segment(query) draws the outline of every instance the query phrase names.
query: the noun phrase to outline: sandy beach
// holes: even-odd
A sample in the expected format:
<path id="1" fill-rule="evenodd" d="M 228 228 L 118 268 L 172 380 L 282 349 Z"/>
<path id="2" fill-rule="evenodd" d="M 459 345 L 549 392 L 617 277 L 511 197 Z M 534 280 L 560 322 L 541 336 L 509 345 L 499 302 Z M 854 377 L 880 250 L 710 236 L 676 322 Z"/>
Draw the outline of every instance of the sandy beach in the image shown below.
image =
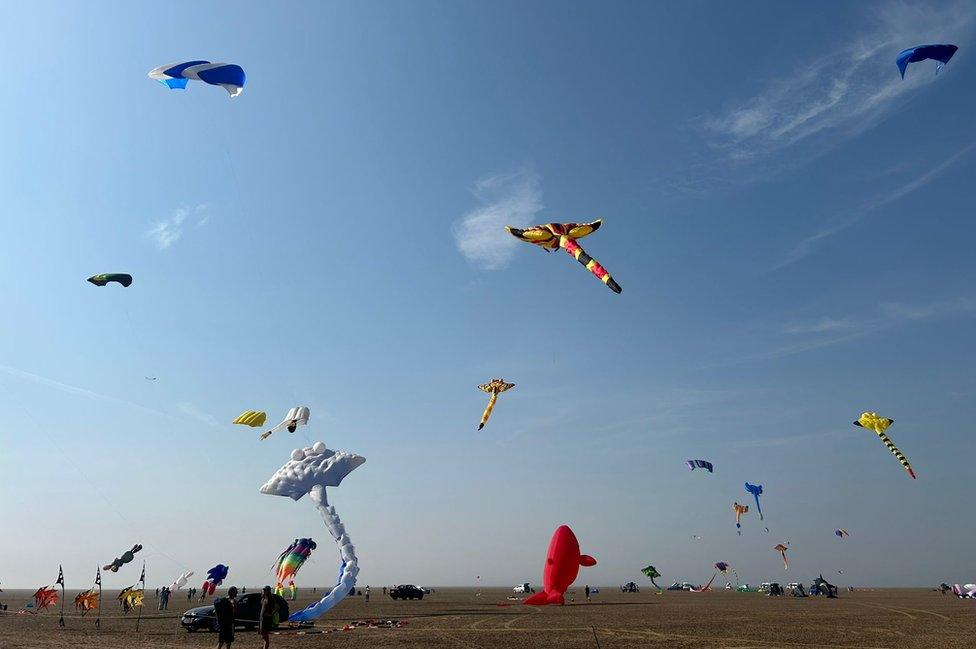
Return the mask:
<path id="1" fill-rule="evenodd" d="M 607 586 L 586 605 L 580 588 L 569 596 L 576 600 L 562 607 L 529 608 L 509 599 L 510 589 L 492 589 L 438 588 L 422 601 L 393 601 L 376 588 L 368 604 L 362 597 L 349 597 L 308 631 L 283 628 L 273 638 L 272 647 L 421 647 L 466 648 L 529 647 L 576 648 L 647 647 L 743 649 L 747 647 L 895 649 L 971 647 L 976 623 L 976 604 L 923 589 L 888 589 L 842 592 L 840 599 L 777 597 L 722 591 L 704 593 L 668 592 L 659 595 L 651 588 L 630 595 Z M 0 646 L 9 649 L 69 647 L 111 649 L 151 647 L 215 647 L 215 633 L 189 633 L 179 627 L 179 617 L 189 606 L 185 594 L 173 598 L 168 612 L 158 612 L 151 591 L 137 632 L 135 612 L 123 617 L 115 599 L 116 592 L 105 591 L 101 630 L 94 629 L 94 615 L 78 616 L 70 604 L 76 591 L 68 591 L 65 629 L 58 628 L 58 611 L 47 610 L 35 615 L 14 615 L 31 593 L 25 591 L 7 591 L 0 595 L 10 608 L 0 618 Z M 406 623 L 400 628 L 343 628 L 354 621 L 396 619 Z M 258 634 L 239 630 L 234 647 L 260 647 Z M 313 600 L 312 592 L 304 591 L 292 610 Z"/>

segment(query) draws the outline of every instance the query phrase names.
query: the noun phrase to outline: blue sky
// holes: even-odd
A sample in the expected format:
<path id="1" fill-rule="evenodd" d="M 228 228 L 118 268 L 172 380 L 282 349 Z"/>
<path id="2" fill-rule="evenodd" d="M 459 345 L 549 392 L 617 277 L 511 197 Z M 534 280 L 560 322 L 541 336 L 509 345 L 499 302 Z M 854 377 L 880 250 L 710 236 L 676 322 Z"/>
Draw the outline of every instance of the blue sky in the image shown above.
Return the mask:
<path id="1" fill-rule="evenodd" d="M 38 587 L 64 565 L 70 588 L 87 584 L 95 567 L 140 541 L 154 584 L 225 562 L 234 584 L 270 582 L 268 566 L 295 536 L 328 537 L 311 504 L 260 495 L 257 488 L 307 439 L 363 454 L 368 462 L 329 494 L 359 551 L 362 583 L 499 584 L 539 581 L 549 536 L 567 522 L 598 562 L 580 581 L 611 584 L 634 579 L 651 562 L 669 579 L 708 580 L 714 561 L 729 561 L 746 582 L 783 576 L 775 543 L 791 541 L 791 576 L 844 573 L 840 583 L 906 585 L 972 578 L 972 420 L 976 414 L 972 181 L 976 166 L 976 71 L 971 62 L 975 9 L 965 3 L 902 4 L 416 3 L 178 3 L 167 14 L 134 3 L 11 6 L 0 47 L 10 64 L 1 91 L 4 314 L 0 320 L 1 580 L 4 586 Z M 550 255 L 509 238 L 501 226 L 600 218 L 606 223 L 582 244 L 624 287 L 614 295 L 560 251 Z M 201 84 L 171 92 L 145 77 L 152 67 L 185 57 L 242 64 L 249 80 L 240 98 Z M 244 409 L 264 409 L 274 419 L 299 403 L 313 410 L 307 431 L 259 442 L 256 431 L 227 423 Z M 902 82 L 893 61 L 902 48 L 925 42 L 954 42 L 961 48 L 942 75 L 931 61 L 912 65 Z M 865 409 L 896 419 L 889 432 L 920 476 L 913 482 L 873 434 L 849 424 Z M 764 483 L 767 535 L 752 512 L 737 537 L 730 507 L 747 481 Z M 515 382 L 483 432 L 475 431 L 486 398 L 475 386 L 497 375 Z M 327 583 L 335 573 L 333 552 L 326 541 L 300 576 L 300 583 Z M 134 286 L 95 288 L 83 279 L 97 272 L 130 272 Z M 715 462 L 715 475 L 689 474 L 683 463 L 690 456 Z M 133 568 L 105 578 L 115 588 L 135 580 Z"/>

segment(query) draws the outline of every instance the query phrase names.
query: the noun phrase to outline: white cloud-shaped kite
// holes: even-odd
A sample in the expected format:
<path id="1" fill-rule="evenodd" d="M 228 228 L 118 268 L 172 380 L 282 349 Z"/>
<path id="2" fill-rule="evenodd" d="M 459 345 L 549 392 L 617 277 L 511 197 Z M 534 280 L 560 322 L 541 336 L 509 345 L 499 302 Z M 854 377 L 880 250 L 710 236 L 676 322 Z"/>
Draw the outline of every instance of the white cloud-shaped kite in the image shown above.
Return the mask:
<path id="1" fill-rule="evenodd" d="M 310 447 L 293 450 L 291 460 L 281 467 L 260 489 L 261 493 L 272 495 L 287 496 L 297 501 L 312 490 L 314 486 L 337 487 L 347 475 L 366 461 L 363 456 L 343 451 L 334 451 L 326 448 L 323 442 L 317 442 Z"/>

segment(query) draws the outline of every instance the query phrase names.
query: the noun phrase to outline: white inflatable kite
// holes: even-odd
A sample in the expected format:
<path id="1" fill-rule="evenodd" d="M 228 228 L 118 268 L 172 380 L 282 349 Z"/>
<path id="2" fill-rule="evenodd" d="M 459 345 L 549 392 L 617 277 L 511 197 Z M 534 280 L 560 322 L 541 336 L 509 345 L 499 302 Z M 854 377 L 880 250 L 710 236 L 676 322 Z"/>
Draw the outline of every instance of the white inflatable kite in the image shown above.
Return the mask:
<path id="1" fill-rule="evenodd" d="M 173 583 L 170 587 L 169 587 L 171 591 L 177 591 L 188 583 L 188 579 L 195 573 L 192 571 L 186 571 L 179 576 Z"/>
<path id="2" fill-rule="evenodd" d="M 318 618 L 340 602 L 354 588 L 359 568 L 355 550 L 335 509 L 327 503 L 326 487 L 337 487 L 347 475 L 366 461 L 364 457 L 349 452 L 328 450 L 322 442 L 317 442 L 310 447 L 294 450 L 289 461 L 278 470 L 260 489 L 261 493 L 289 497 L 297 501 L 307 493 L 318 509 L 330 533 L 338 544 L 341 561 L 339 576 L 336 585 L 322 599 L 291 615 L 288 621 L 309 622 Z"/>
<path id="3" fill-rule="evenodd" d="M 283 420 L 273 428 L 261 435 L 261 439 L 265 439 L 275 432 L 286 426 L 289 433 L 294 433 L 299 425 L 307 425 L 310 417 L 310 412 L 309 407 L 301 406 L 290 409 Z"/>

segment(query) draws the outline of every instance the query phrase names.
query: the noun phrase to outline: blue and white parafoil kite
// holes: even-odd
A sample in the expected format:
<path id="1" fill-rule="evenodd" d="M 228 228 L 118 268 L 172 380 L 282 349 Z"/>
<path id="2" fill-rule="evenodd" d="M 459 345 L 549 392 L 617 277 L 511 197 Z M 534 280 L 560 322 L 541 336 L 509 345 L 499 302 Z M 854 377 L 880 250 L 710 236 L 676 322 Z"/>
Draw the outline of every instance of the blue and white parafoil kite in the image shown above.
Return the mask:
<path id="1" fill-rule="evenodd" d="M 689 469 L 693 471 L 696 467 L 701 468 L 706 470 L 710 473 L 712 473 L 714 468 L 712 463 L 708 461 L 699 459 L 690 459 L 685 462 Z"/>
<path id="2" fill-rule="evenodd" d="M 896 62 L 902 76 L 903 80 L 908 64 L 930 59 L 938 61 L 936 68 L 936 75 L 942 70 L 958 49 L 957 45 L 949 44 L 931 44 L 927 45 L 921 45 L 903 50 L 897 57 Z"/>
<path id="3" fill-rule="evenodd" d="M 174 63 L 158 67 L 149 72 L 148 77 L 155 80 L 172 89 L 185 89 L 190 79 L 199 80 L 211 85 L 222 86 L 233 98 L 241 93 L 245 84 L 246 77 L 243 69 L 239 65 L 223 63 L 213 63 L 203 60 L 190 61 Z"/>

